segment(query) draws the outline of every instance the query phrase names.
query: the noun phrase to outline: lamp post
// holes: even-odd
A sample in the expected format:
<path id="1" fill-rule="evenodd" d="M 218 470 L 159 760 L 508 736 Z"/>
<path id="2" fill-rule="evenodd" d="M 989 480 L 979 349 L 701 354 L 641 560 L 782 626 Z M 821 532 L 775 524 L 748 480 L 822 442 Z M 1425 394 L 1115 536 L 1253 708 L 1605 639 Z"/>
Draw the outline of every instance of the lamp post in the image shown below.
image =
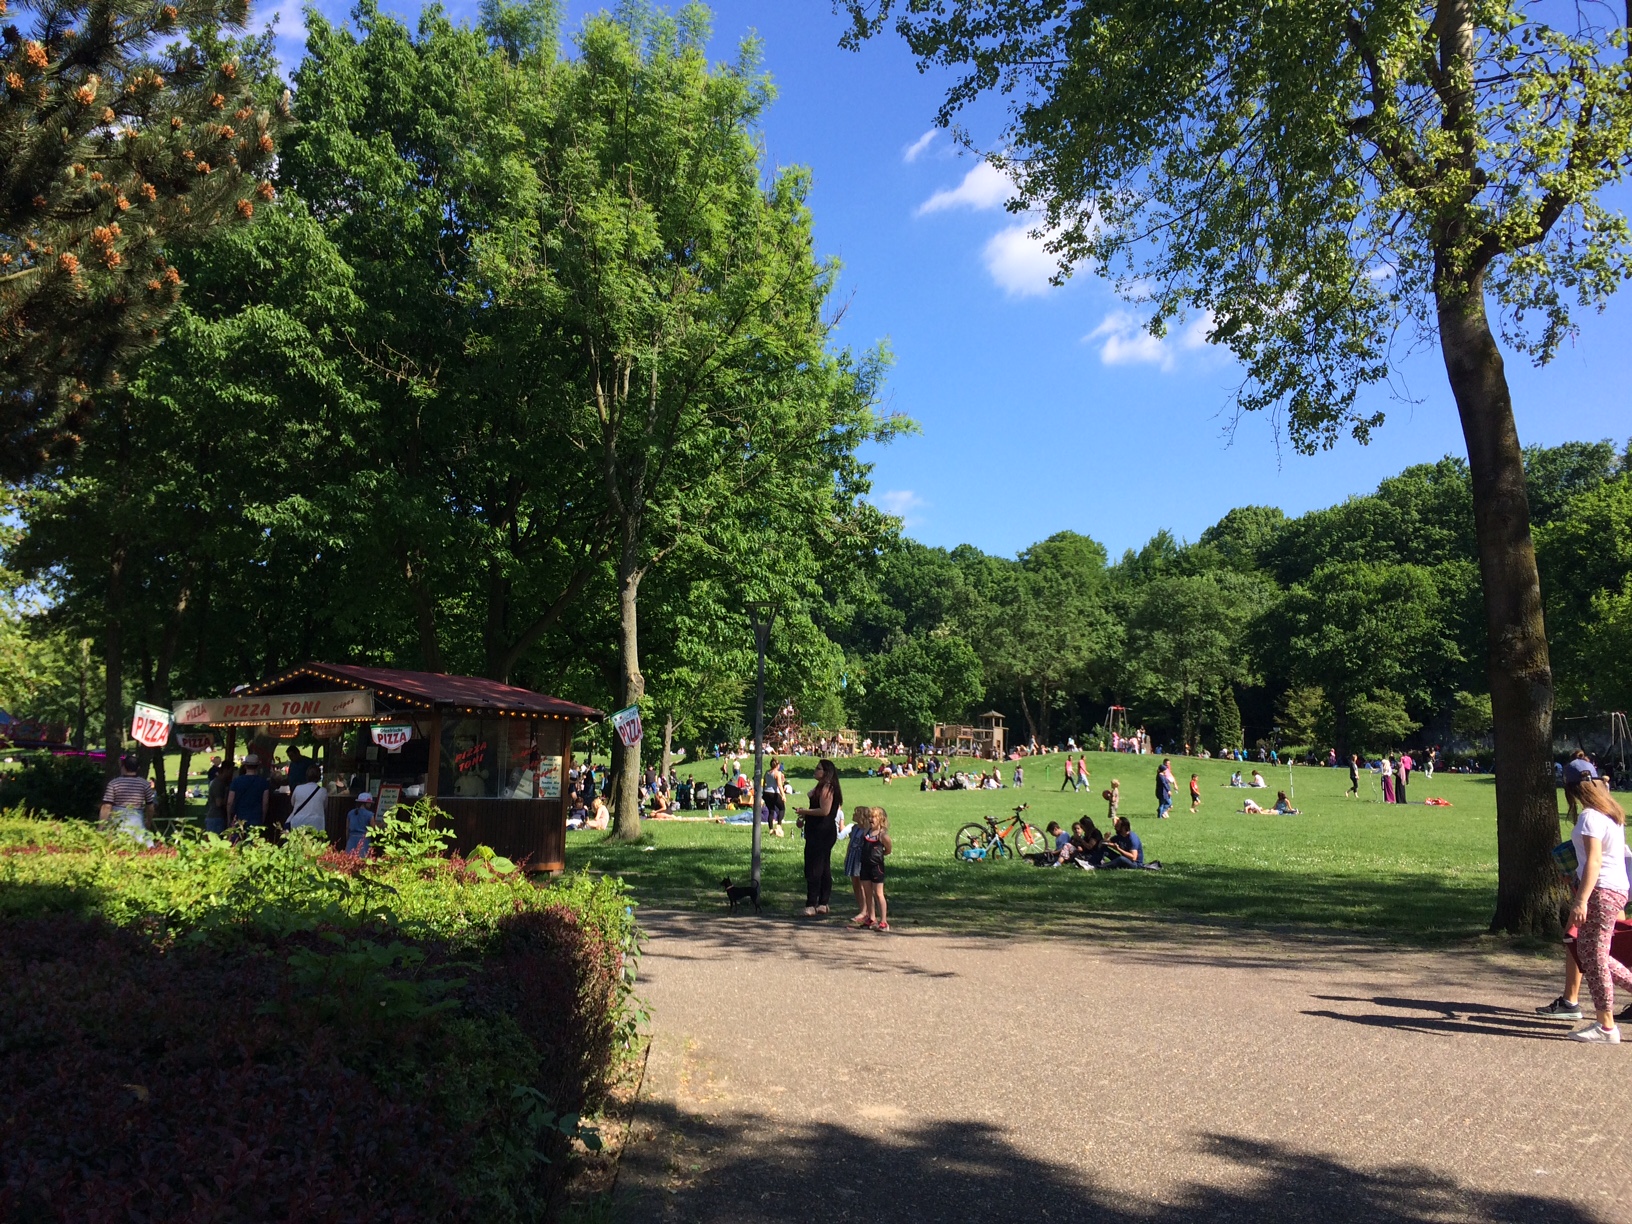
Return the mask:
<path id="1" fill-rule="evenodd" d="M 770 631 L 780 607 L 773 600 L 748 601 L 747 606 L 756 641 L 757 655 L 757 680 L 755 724 L 752 839 L 751 878 L 756 887 L 760 881 L 762 862 L 762 830 L 760 814 L 763 790 L 764 679 L 765 673 L 765 659 Z"/>

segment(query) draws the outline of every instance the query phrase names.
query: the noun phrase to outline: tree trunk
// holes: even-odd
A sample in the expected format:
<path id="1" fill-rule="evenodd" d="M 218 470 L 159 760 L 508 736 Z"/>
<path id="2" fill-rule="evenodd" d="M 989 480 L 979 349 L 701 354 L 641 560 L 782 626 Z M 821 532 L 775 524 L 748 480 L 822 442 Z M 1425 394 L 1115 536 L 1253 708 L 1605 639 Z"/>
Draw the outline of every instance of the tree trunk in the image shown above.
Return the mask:
<path id="1" fill-rule="evenodd" d="M 1351 741 L 1349 710 L 1349 701 L 1347 697 L 1339 695 L 1332 700 L 1333 716 L 1333 724 L 1335 747 L 1341 763 L 1347 763 L 1348 758 L 1355 753 Z"/>
<path id="2" fill-rule="evenodd" d="M 1552 763 L 1553 687 L 1540 586 L 1531 534 L 1523 460 L 1502 359 L 1486 318 L 1481 275 L 1461 294 L 1440 293 L 1437 310 L 1442 352 L 1457 405 L 1468 452 L 1489 646 L 1487 663 L 1494 724 L 1498 851 L 1498 894 L 1491 929 L 1515 933 L 1543 933 L 1557 930 L 1560 886 L 1549 852 L 1560 837 Z"/>
<path id="3" fill-rule="evenodd" d="M 618 566 L 620 683 L 619 708 L 638 705 L 644 695 L 644 680 L 639 668 L 638 639 L 638 590 L 643 572 L 636 566 L 634 540 L 627 539 Z M 613 736 L 613 834 L 620 840 L 636 840 L 641 832 L 639 793 L 641 756 L 639 746 L 624 750 L 620 740 Z"/>
<path id="4" fill-rule="evenodd" d="M 1020 705 L 1029 730 L 1030 736 L 1041 744 L 1041 740 L 1038 735 L 1037 723 L 1033 717 L 1030 706 L 1026 698 L 1024 684 L 1017 685 Z"/>
<path id="5" fill-rule="evenodd" d="M 663 730 L 662 745 L 660 763 L 660 774 L 666 785 L 672 766 L 672 745 L 674 722 L 672 712 L 665 714 Z"/>
<path id="6" fill-rule="evenodd" d="M 107 613 L 104 636 L 105 646 L 104 743 L 106 754 L 105 771 L 110 778 L 119 772 L 119 757 L 123 750 L 125 731 L 123 703 L 123 673 L 122 632 L 124 548 L 117 543 L 110 554 L 107 599 Z"/>

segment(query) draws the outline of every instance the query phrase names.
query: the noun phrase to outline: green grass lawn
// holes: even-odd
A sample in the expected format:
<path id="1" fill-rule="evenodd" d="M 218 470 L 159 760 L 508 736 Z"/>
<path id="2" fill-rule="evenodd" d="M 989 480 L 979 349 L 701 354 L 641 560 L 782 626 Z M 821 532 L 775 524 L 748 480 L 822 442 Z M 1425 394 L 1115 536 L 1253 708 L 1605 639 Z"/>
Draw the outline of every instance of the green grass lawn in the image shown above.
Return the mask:
<path id="1" fill-rule="evenodd" d="M 863 804 L 887 807 L 894 844 L 887 883 L 892 923 L 972 930 L 1069 930 L 1083 925 L 1171 919 L 1251 925 L 1335 928 L 1407 940 L 1443 941 L 1474 936 L 1484 931 L 1493 905 L 1497 869 L 1493 779 L 1440 773 L 1432 782 L 1414 774 L 1408 806 L 1385 805 L 1363 777 L 1361 801 L 1346 799 L 1347 770 L 1304 767 L 1289 769 L 1264 766 L 1269 792 L 1229 789 L 1230 763 L 1174 758 L 1179 801 L 1168 821 L 1155 820 L 1154 777 L 1160 758 L 1090 753 L 1091 793 L 1060 792 L 1062 756 L 1032 760 L 1024 790 L 920 793 L 915 780 L 886 785 L 846 768 L 843 782 L 847 810 Z M 750 831 L 744 826 L 648 821 L 642 842 L 619 845 L 597 831 L 568 833 L 567 866 L 620 873 L 644 905 L 725 909 L 718 882 L 726 874 L 743 881 L 749 874 Z M 1122 809 L 1163 872 L 1042 870 L 1017 861 L 960 864 L 951 857 L 954 834 L 961 824 L 1029 802 L 1028 820 L 1041 828 L 1053 819 L 1065 826 L 1087 812 L 1104 828 L 1102 790 L 1114 776 L 1122 782 Z M 772 911 L 796 912 L 803 907 L 802 843 L 789 818 L 789 838 L 765 838 L 764 901 Z M 1239 812 L 1244 795 L 1272 803 L 1276 789 L 1293 789 L 1299 816 L 1247 816 Z M 1187 782 L 1192 771 L 1200 774 L 1203 803 L 1198 814 L 1189 813 Z M 809 759 L 795 761 L 798 803 L 809 788 Z M 835 912 L 848 914 L 848 880 L 836 880 Z M 694 767 L 712 785 L 719 781 L 718 765 L 707 761 Z M 1422 805 L 1430 795 L 1451 801 L 1450 809 Z"/>

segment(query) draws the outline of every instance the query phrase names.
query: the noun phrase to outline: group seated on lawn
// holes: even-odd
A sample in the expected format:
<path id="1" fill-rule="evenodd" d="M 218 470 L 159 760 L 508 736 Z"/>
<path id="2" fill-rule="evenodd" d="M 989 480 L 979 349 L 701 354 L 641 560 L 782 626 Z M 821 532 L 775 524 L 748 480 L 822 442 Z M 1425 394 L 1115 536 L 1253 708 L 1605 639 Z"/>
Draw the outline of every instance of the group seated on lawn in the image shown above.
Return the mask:
<path id="1" fill-rule="evenodd" d="M 1053 841 L 1053 849 L 1041 856 L 1040 866 L 1058 867 L 1073 864 L 1084 870 L 1113 869 L 1162 870 L 1161 861 L 1147 860 L 1141 839 L 1132 830 L 1128 818 L 1119 816 L 1114 819 L 1113 835 L 1107 840 L 1092 819 L 1085 815 L 1081 821 L 1072 823 L 1071 833 L 1066 834 L 1058 822 L 1049 822 L 1046 832 Z"/>

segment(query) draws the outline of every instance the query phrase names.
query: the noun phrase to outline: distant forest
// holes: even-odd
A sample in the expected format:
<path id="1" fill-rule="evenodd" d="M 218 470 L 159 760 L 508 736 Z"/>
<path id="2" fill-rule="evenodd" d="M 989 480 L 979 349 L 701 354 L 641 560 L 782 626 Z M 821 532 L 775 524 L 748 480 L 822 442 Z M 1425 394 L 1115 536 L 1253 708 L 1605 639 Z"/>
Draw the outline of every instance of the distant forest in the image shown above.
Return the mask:
<path id="1" fill-rule="evenodd" d="M 1092 738 L 1111 704 L 1126 706 L 1160 744 L 1221 749 L 1260 743 L 1376 750 L 1424 741 L 1476 751 L 1489 741 L 1490 708 L 1485 677 L 1485 634 L 1467 464 L 1449 457 L 1384 480 L 1375 492 L 1293 518 L 1264 505 L 1235 508 L 1189 544 L 1164 531 L 1112 563 L 1096 540 L 1071 532 L 1058 533 L 1007 560 L 964 545 L 948 550 L 895 539 L 866 580 L 833 589 L 820 623 L 848 659 L 844 704 L 854 726 L 923 737 L 933 723 L 993 707 L 1008 716 L 1011 742 Z M 1528 450 L 1527 472 L 1559 701 L 1558 740 L 1602 733 L 1600 713 L 1632 704 L 1632 453 L 1606 441 Z"/>

